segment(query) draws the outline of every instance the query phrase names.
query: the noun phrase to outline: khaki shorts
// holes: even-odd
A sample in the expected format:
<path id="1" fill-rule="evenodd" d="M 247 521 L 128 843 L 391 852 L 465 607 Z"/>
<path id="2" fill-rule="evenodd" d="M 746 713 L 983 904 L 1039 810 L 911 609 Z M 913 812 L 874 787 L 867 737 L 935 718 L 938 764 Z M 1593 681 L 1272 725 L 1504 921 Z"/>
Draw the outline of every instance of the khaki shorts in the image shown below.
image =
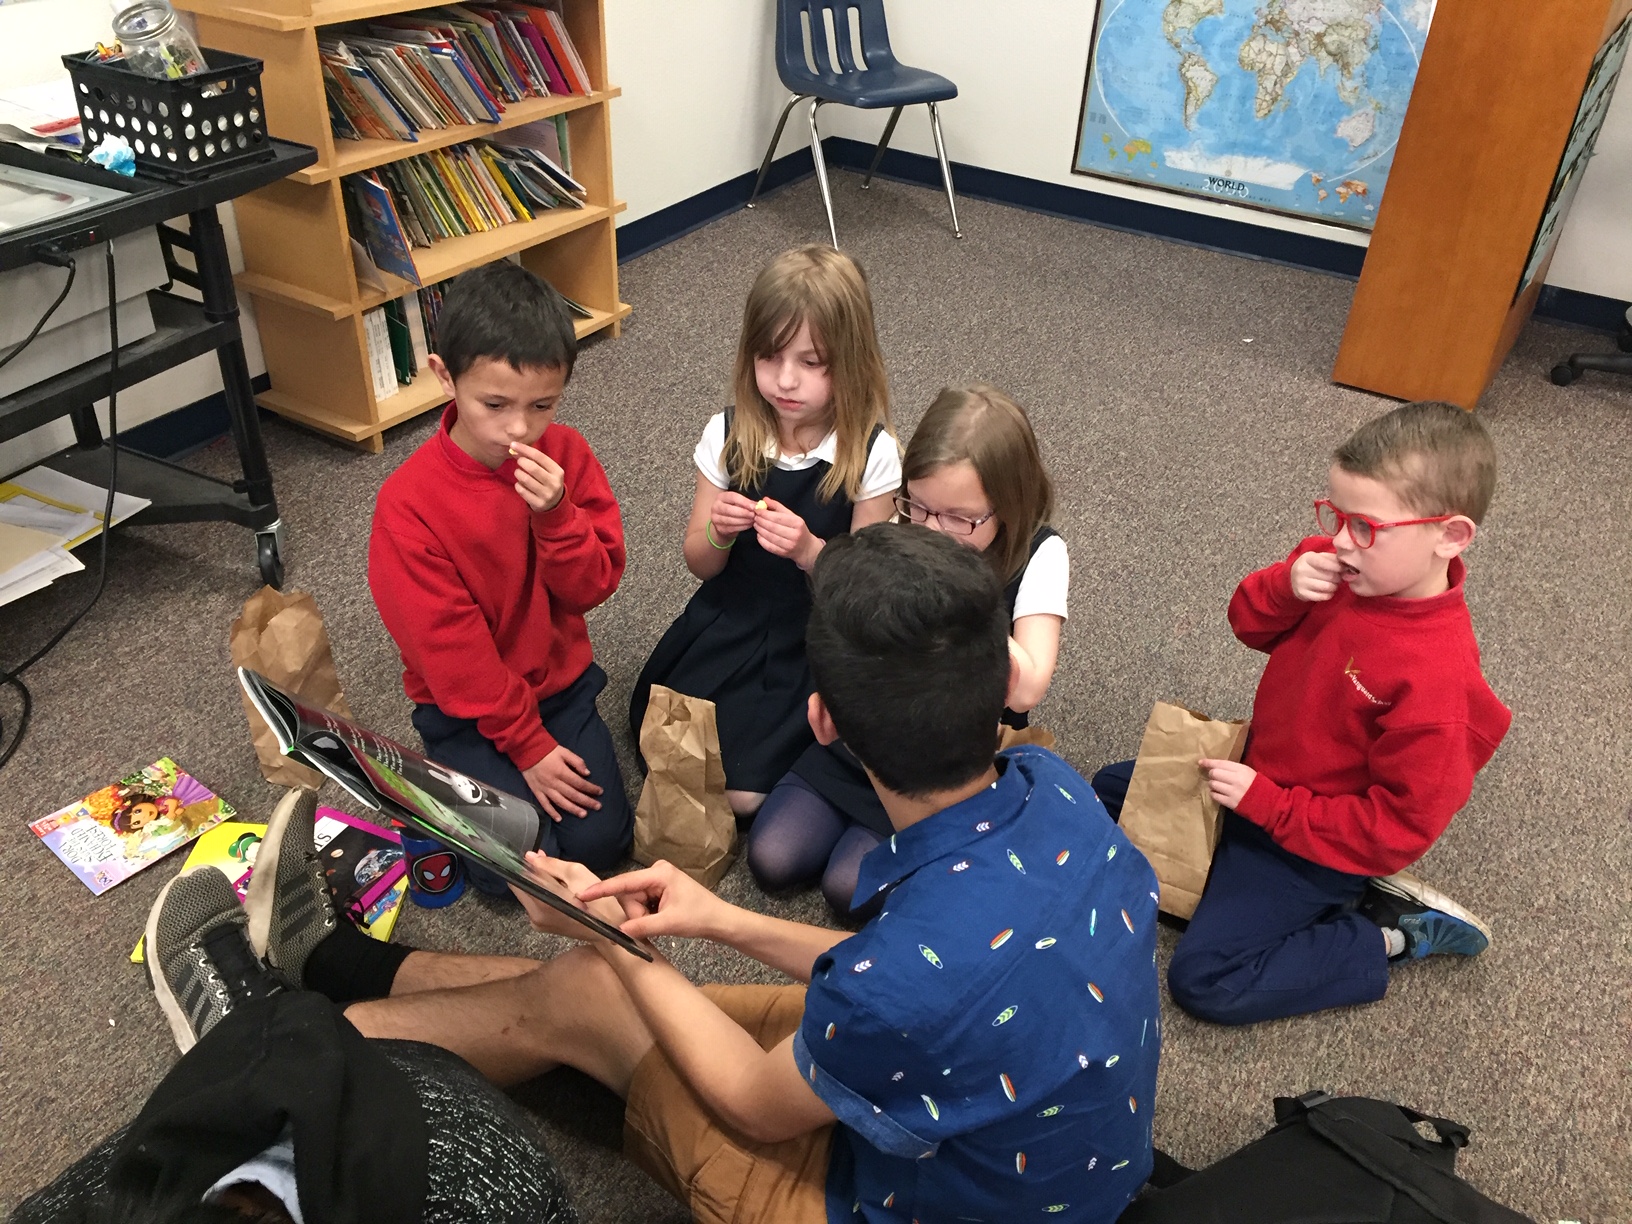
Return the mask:
<path id="1" fill-rule="evenodd" d="M 639 1063 L 630 1086 L 625 1117 L 624 1154 L 690 1209 L 700 1224 L 826 1224 L 825 1189 L 833 1127 L 829 1125 L 782 1143 L 757 1143 L 736 1133 L 719 1121 L 683 1080 L 661 1050 L 655 1048 Z M 797 1030 L 803 1017 L 804 986 L 713 985 L 702 987 L 703 993 L 769 1051 Z"/>

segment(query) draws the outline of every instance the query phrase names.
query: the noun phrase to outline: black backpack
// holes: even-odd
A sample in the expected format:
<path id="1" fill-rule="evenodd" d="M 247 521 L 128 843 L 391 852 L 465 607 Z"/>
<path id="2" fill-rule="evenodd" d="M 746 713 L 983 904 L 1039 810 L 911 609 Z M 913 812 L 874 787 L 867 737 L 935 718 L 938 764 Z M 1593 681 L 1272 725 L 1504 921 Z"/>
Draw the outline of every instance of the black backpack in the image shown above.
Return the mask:
<path id="1" fill-rule="evenodd" d="M 1489 1200 L 1455 1175 L 1456 1153 L 1468 1143 L 1468 1128 L 1388 1102 L 1360 1097 L 1335 1098 L 1314 1090 L 1297 1098 L 1275 1098 L 1276 1126 L 1264 1136 L 1202 1170 L 1191 1171 L 1159 1151 L 1150 1186 L 1121 1216 L 1118 1224 L 1534 1224 L 1527 1217 Z M 1416 1123 L 1427 1123 L 1439 1138 L 1430 1140 L 1416 1129 Z"/>

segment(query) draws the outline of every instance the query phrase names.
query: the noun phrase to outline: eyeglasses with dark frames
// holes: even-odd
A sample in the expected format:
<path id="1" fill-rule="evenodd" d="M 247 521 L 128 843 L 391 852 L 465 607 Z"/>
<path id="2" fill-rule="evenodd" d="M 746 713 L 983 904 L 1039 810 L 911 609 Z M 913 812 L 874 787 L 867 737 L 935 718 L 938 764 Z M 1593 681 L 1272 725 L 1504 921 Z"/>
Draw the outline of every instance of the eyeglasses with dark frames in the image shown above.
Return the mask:
<path id="1" fill-rule="evenodd" d="M 903 519 L 918 524 L 926 524 L 933 519 L 940 529 L 949 535 L 970 536 L 978 528 L 996 516 L 995 510 L 975 519 L 952 513 L 932 511 L 902 494 L 897 494 L 894 498 L 896 510 Z"/>
<path id="2" fill-rule="evenodd" d="M 1317 499 L 1314 503 L 1317 525 L 1325 536 L 1334 537 L 1347 527 L 1356 547 L 1367 550 L 1375 543 L 1376 533 L 1390 528 L 1444 522 L 1459 516 L 1452 514 L 1388 522 L 1378 522 L 1363 515 L 1347 513 L 1339 509 L 1328 499 Z"/>

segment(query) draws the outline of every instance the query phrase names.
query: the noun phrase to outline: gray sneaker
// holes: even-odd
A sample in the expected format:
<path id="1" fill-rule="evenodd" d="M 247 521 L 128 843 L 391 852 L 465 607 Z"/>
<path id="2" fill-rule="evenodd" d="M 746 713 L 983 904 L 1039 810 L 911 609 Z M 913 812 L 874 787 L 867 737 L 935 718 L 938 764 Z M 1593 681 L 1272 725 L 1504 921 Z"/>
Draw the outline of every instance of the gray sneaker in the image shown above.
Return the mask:
<path id="1" fill-rule="evenodd" d="M 317 802 L 315 792 L 296 788 L 288 792 L 271 813 L 245 899 L 250 943 L 255 952 L 296 984 L 303 984 L 303 968 L 313 949 L 337 928 L 337 919 L 314 840 L 314 825 Z"/>
<path id="2" fill-rule="evenodd" d="M 282 983 L 255 958 L 246 936 L 247 919 L 227 875 L 208 864 L 179 875 L 165 885 L 151 909 L 145 930 L 146 963 L 157 1001 L 183 1054 L 237 1006 L 281 991 Z"/>

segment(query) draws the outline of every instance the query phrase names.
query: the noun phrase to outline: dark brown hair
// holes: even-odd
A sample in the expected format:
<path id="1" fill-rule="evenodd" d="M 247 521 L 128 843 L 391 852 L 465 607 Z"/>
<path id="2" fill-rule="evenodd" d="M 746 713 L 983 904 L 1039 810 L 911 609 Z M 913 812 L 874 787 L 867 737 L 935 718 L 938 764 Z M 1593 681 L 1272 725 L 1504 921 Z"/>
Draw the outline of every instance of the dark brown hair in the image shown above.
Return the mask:
<path id="1" fill-rule="evenodd" d="M 576 330 L 569 310 L 554 287 L 526 268 L 501 258 L 463 273 L 449 283 L 436 327 L 436 352 L 446 366 L 450 377 L 457 382 L 481 357 L 505 362 L 518 372 L 538 368 L 560 368 L 566 380 L 571 380 L 577 352 Z"/>
<path id="2" fill-rule="evenodd" d="M 1333 462 L 1345 472 L 1377 480 L 1389 488 L 1407 506 L 1422 516 L 1460 514 L 1479 524 L 1487 510 L 1495 489 L 1496 457 L 1491 438 L 1473 413 L 1445 402 L 1425 401 L 1405 404 L 1360 426 L 1332 455 Z"/>
<path id="3" fill-rule="evenodd" d="M 924 415 L 907 448 L 903 463 L 903 483 L 924 478 L 945 465 L 966 461 L 973 466 L 999 523 L 998 533 L 984 555 L 1004 584 L 1023 570 L 1029 558 L 1031 541 L 1038 528 L 1048 522 L 1053 510 L 1053 488 L 1027 414 L 1012 398 L 991 385 L 974 384 L 943 389 Z"/>
<path id="4" fill-rule="evenodd" d="M 820 553 L 812 573 L 813 606 L 805 638 L 813 682 L 846 745 L 892 792 L 919 798 L 962 785 L 990 768 L 995 750 L 995 725 L 1002 711 L 1010 673 L 1009 622 L 998 581 L 978 556 L 949 537 L 922 526 L 881 523 L 835 537 Z"/>

